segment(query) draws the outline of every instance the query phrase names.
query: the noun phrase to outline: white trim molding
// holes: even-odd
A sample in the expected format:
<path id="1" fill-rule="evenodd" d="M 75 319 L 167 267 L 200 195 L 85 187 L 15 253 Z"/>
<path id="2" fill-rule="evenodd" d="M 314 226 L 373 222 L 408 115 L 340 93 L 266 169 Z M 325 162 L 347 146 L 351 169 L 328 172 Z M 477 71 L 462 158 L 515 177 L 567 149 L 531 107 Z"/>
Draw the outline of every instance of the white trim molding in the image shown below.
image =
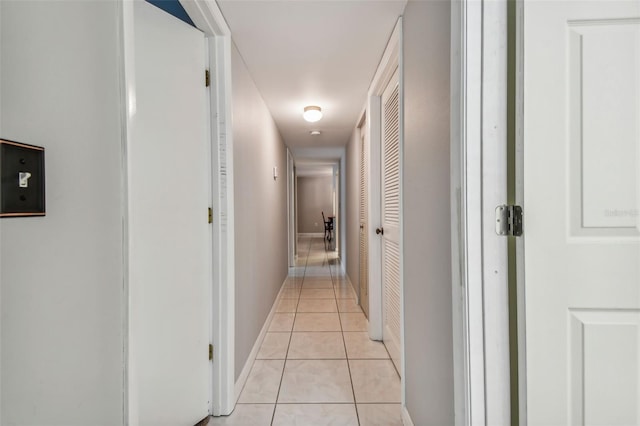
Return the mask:
<path id="1" fill-rule="evenodd" d="M 516 75 L 515 79 L 516 91 L 516 121 L 515 125 L 516 135 L 516 187 L 516 204 L 525 208 L 524 197 L 524 63 L 524 22 L 525 4 L 524 0 L 517 0 L 515 4 L 516 48 Z M 516 279 L 517 327 L 518 375 L 518 417 L 520 426 L 527 426 L 528 420 L 527 411 L 526 334 L 525 275 L 524 238 L 517 238 L 516 243 Z"/>
<path id="2" fill-rule="evenodd" d="M 482 63 L 482 157 L 481 165 L 482 175 L 482 249 L 485 353 L 485 388 L 486 418 L 488 424 L 509 424 L 511 420 L 510 407 L 509 300 L 508 291 L 508 239 L 495 233 L 495 210 L 497 206 L 508 203 L 507 182 L 507 40 L 508 0 L 484 0 L 483 4 Z"/>
<path id="3" fill-rule="evenodd" d="M 453 215 L 452 238 L 452 291 L 454 339 L 455 425 L 510 424 L 510 380 L 508 314 L 507 238 L 495 234 L 495 207 L 507 202 L 506 184 L 507 21 L 507 0 L 457 0 L 452 3 L 452 88 L 452 100 L 451 203 Z"/>
<path id="4" fill-rule="evenodd" d="M 277 307 L 281 299 L 282 292 L 284 291 L 287 281 L 287 279 L 285 279 L 261 330 L 257 338 L 238 378 L 234 386 L 234 405 L 238 400 L 246 382 L 261 347 L 274 315 L 276 313 Z"/>
<path id="5" fill-rule="evenodd" d="M 215 0 L 178 0 L 194 23 L 197 28 L 204 32 L 207 36 L 226 37 L 231 37 L 231 32 Z"/>
<path id="6" fill-rule="evenodd" d="M 382 224 L 382 182 L 383 172 L 381 163 L 382 131 L 382 95 L 390 81 L 397 74 L 398 78 L 399 128 L 399 167 L 400 171 L 399 194 L 400 211 L 399 230 L 400 263 L 399 267 L 400 317 L 399 367 L 401 379 L 401 402 L 405 404 L 405 360 L 404 337 L 404 256 L 403 189 L 404 135 L 404 81 L 403 58 L 403 18 L 399 17 L 388 42 L 371 84 L 368 92 L 365 121 L 369 144 L 366 158 L 367 182 L 365 190 L 368 198 L 367 209 L 367 234 L 374 237 L 368 238 L 369 274 L 368 278 L 369 292 L 369 335 L 372 340 L 383 340 L 384 320 L 384 293 L 382 271 L 382 238 L 375 238 L 375 229 Z"/>
<path id="7" fill-rule="evenodd" d="M 381 140 L 381 96 L 387 84 L 394 74 L 399 64 L 400 36 L 402 21 L 400 17 L 389 40 L 382 58 L 373 79 L 367 96 L 366 121 L 366 130 L 369 136 L 369 144 L 368 155 L 366 159 L 367 179 L 367 186 L 366 191 L 368 198 L 367 216 L 368 220 L 368 235 L 375 235 L 375 230 L 381 222 L 381 158 L 380 154 Z M 369 238 L 368 242 L 369 264 L 369 334 L 371 339 L 381 341 L 383 337 L 382 300 L 382 270 L 380 262 L 373 260 L 381 258 L 381 242 L 379 238 Z M 402 86 L 399 86 L 399 92 L 402 93 Z M 399 107 L 402 111 L 402 103 Z"/>
<path id="8" fill-rule="evenodd" d="M 295 201 L 296 203 L 295 173 L 294 158 L 289 148 L 287 148 L 287 212 L 288 246 L 288 266 L 291 267 L 295 266 L 297 246 L 295 215 Z"/>
<path id="9" fill-rule="evenodd" d="M 122 131 L 121 139 L 122 159 L 122 194 L 123 204 L 122 208 L 123 274 L 123 354 L 124 358 L 123 373 L 123 388 L 122 397 L 123 409 L 122 418 L 125 425 L 138 423 L 137 404 L 137 383 L 132 378 L 131 370 L 132 358 L 130 341 L 131 329 L 130 319 L 131 315 L 130 290 L 129 233 L 129 191 L 128 187 L 129 171 L 128 141 L 132 139 L 132 129 L 129 124 L 130 118 L 135 112 L 135 87 L 132 77 L 135 73 L 133 53 L 130 45 L 134 40 L 133 35 L 134 21 L 133 2 L 119 2 L 118 6 L 121 19 L 119 28 L 120 46 L 120 75 L 121 83 L 120 87 Z"/>
<path id="10" fill-rule="evenodd" d="M 464 209 L 462 193 L 463 173 L 465 169 L 463 157 L 464 130 L 463 121 L 466 109 L 462 94 L 466 87 L 466 74 L 464 70 L 467 59 L 465 54 L 466 14 L 466 3 L 460 0 L 451 2 L 451 149 L 450 158 L 451 180 L 450 195 L 451 211 L 452 299 L 452 318 L 454 389 L 454 417 L 456 426 L 470 425 L 469 410 L 470 400 L 468 379 L 469 375 L 469 362 L 467 349 L 468 335 L 468 327 L 466 302 L 467 290 L 465 286 L 466 280 L 465 274 L 466 264 L 465 250 L 466 236 L 462 218 Z"/>
<path id="11" fill-rule="evenodd" d="M 402 404 L 401 409 L 402 422 L 403 426 L 414 426 L 414 424 L 411 418 L 406 406 Z"/>
<path id="12" fill-rule="evenodd" d="M 215 355 L 213 361 L 211 414 L 215 416 L 231 414 L 235 405 L 235 281 L 233 151 L 232 108 L 231 32 L 219 8 L 214 0 L 179 0 L 198 29 L 204 32 L 209 42 L 209 68 L 211 76 L 210 104 L 212 117 L 216 117 L 211 126 L 212 161 L 213 237 L 213 273 L 212 322 L 211 337 Z"/>

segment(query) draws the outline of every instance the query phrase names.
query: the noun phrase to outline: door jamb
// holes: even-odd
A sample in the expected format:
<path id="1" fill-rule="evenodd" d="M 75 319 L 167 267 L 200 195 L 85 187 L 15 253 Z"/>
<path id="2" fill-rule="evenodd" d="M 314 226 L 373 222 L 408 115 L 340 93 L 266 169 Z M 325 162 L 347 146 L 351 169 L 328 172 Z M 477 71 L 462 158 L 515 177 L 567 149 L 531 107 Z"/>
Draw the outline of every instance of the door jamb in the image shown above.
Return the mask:
<path id="1" fill-rule="evenodd" d="M 362 201 L 361 197 L 365 198 L 364 206 L 368 206 L 367 181 L 368 176 L 363 176 L 365 183 L 359 181 L 360 185 L 358 189 L 358 223 L 359 227 L 358 236 L 358 245 L 359 249 L 358 256 L 358 271 L 357 296 L 356 303 L 361 306 L 363 297 L 362 290 L 363 273 L 362 264 L 362 259 L 363 255 L 360 249 L 361 240 L 363 234 L 367 236 L 367 232 L 361 220 L 362 215 L 365 215 L 369 212 L 362 212 Z M 366 173 L 367 154 L 370 149 L 367 130 L 367 115 L 365 107 L 358 120 L 356 128 L 358 133 L 357 140 L 360 150 L 358 157 L 359 176 L 362 176 L 360 168 L 364 168 Z M 368 243 L 366 248 L 367 286 L 367 302 L 369 302 L 369 294 L 370 290 L 368 280 L 369 261 Z M 367 305 L 367 319 L 370 314 L 370 307 Z M 363 222 L 368 224 L 368 219 Z"/>
<path id="2" fill-rule="evenodd" d="M 367 170 L 367 186 L 365 190 L 368 198 L 367 215 L 368 235 L 373 236 L 377 226 L 382 223 L 381 192 L 381 156 L 382 136 L 381 132 L 382 116 L 382 95 L 387 85 L 397 70 L 399 78 L 398 84 L 399 96 L 399 113 L 400 189 L 400 222 L 399 226 L 400 244 L 400 263 L 399 267 L 400 291 L 400 353 L 401 399 L 403 408 L 405 404 L 405 360 L 404 337 L 403 262 L 403 227 L 402 212 L 403 198 L 402 183 L 404 127 L 404 92 L 402 46 L 402 26 L 403 18 L 399 17 L 388 42 L 369 89 L 367 99 L 365 126 L 368 134 L 369 148 L 365 161 Z M 372 262 L 371 259 L 381 259 L 382 251 L 382 243 L 380 238 L 368 238 L 368 257 L 369 313 L 369 337 L 373 340 L 382 341 L 384 324 L 383 319 L 383 298 L 382 267 L 380 262 Z"/>
<path id="3" fill-rule="evenodd" d="M 473 186 L 478 180 L 469 178 L 477 175 L 471 167 L 474 161 L 467 162 L 467 156 L 478 156 L 471 149 L 473 145 L 467 139 L 480 131 L 479 119 L 481 111 L 478 100 L 480 93 L 479 53 L 480 45 L 478 22 L 481 5 L 462 0 L 452 2 L 451 18 L 451 187 L 452 235 L 451 239 L 452 261 L 452 290 L 454 381 L 454 416 L 456 426 L 472 426 L 472 418 L 477 419 L 475 424 L 484 424 L 484 392 L 477 392 L 472 395 L 472 383 L 484 383 L 484 351 L 482 342 L 477 338 L 479 332 L 471 333 L 470 325 L 480 323 L 482 316 L 482 305 L 478 305 L 479 311 L 474 310 L 469 301 L 469 293 L 476 290 L 469 288 L 469 276 L 478 276 L 478 260 L 468 256 L 469 249 L 478 245 L 473 238 L 477 236 L 477 220 L 473 220 L 471 212 L 479 210 L 477 197 L 470 196 L 479 193 L 479 189 Z"/>
<path id="4" fill-rule="evenodd" d="M 232 127 L 231 32 L 220 10 L 214 0 L 180 0 L 181 4 L 198 29 L 204 32 L 209 42 L 209 67 L 211 78 L 211 116 L 218 118 L 211 121 L 212 165 L 213 233 L 213 291 L 211 317 L 212 328 L 211 341 L 214 346 L 214 354 L 212 366 L 212 398 L 210 409 L 212 416 L 229 415 L 235 407 L 235 284 L 234 227 L 233 133 Z"/>
<path id="5" fill-rule="evenodd" d="M 454 350 L 455 411 L 456 425 L 510 424 L 510 388 L 508 310 L 508 271 L 507 238 L 496 236 L 494 207 L 507 202 L 506 116 L 507 84 L 507 0 L 488 1 L 461 0 L 452 3 L 452 146 L 451 152 L 452 251 Z"/>
<path id="6" fill-rule="evenodd" d="M 295 187 L 294 164 L 294 159 L 291 152 L 287 147 L 287 211 L 288 243 L 288 265 L 290 268 L 295 267 L 297 247 L 296 248 L 297 242 L 295 224 Z"/>
<path id="7" fill-rule="evenodd" d="M 515 84 L 516 88 L 515 137 L 515 178 L 516 204 L 525 208 L 524 197 L 524 61 L 524 28 L 525 2 L 521 0 L 516 0 L 515 5 L 516 49 L 516 69 Z M 516 238 L 516 281 L 517 329 L 518 367 L 518 419 L 521 426 L 527 426 L 527 395 L 526 352 L 526 321 L 525 298 L 525 261 L 524 242 L 526 237 Z"/>
<path id="8" fill-rule="evenodd" d="M 381 141 L 381 97 L 383 91 L 399 64 L 401 17 L 393 31 L 372 82 L 367 97 L 368 101 L 366 109 L 366 130 L 369 136 L 369 148 L 366 159 L 367 175 L 367 186 L 366 191 L 368 198 L 367 214 L 369 222 L 367 231 L 369 235 L 375 235 L 375 229 L 381 222 L 381 159 L 380 155 Z M 369 262 L 369 335 L 372 340 L 382 340 L 383 332 L 382 305 L 382 271 L 380 262 Z M 369 259 L 381 259 L 381 242 L 379 238 L 369 238 L 368 243 Z"/>

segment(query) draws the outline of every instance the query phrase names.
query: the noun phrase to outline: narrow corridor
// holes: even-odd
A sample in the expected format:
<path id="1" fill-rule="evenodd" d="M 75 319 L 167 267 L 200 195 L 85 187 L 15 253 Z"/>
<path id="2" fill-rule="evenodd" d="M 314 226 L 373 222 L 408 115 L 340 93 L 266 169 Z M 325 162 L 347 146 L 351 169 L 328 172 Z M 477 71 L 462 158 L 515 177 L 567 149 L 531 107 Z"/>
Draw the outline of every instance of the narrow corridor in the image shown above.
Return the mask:
<path id="1" fill-rule="evenodd" d="M 339 425 L 386 426 L 402 425 L 400 403 L 400 379 L 383 344 L 369 340 L 366 319 L 356 301 L 352 287 L 339 271 L 338 262 L 333 253 L 325 251 L 323 238 L 304 238 L 299 241 L 297 265 L 290 273 L 277 305 L 277 309 L 235 410 L 230 416 L 213 418 L 212 425 L 273 426 L 293 425 L 308 426 Z"/>

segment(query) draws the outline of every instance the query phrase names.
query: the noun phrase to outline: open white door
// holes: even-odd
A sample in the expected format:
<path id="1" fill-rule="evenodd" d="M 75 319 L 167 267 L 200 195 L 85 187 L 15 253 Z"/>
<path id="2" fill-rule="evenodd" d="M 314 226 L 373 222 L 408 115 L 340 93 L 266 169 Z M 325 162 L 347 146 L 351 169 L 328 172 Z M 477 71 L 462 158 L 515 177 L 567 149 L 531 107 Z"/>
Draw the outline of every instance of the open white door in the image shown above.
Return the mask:
<path id="1" fill-rule="evenodd" d="M 533 1 L 524 3 L 524 241 L 526 329 L 526 417 L 528 425 L 635 425 L 640 424 L 640 151 L 640 1 L 551 2 Z"/>
<path id="2" fill-rule="evenodd" d="M 211 232 L 206 216 L 210 201 L 210 152 L 207 135 L 207 90 L 205 86 L 205 41 L 203 33 L 143 1 L 135 1 L 133 8 L 133 46 L 127 45 L 128 74 L 129 120 L 128 157 L 130 330 L 129 335 L 129 424 L 134 425 L 193 425 L 208 415 L 210 396 L 210 370 L 208 352 L 210 330 Z"/>
<path id="3" fill-rule="evenodd" d="M 382 271 L 383 297 L 383 340 L 395 365 L 398 372 L 402 371 L 400 363 L 401 353 L 401 286 L 400 267 L 401 263 L 400 222 L 401 218 L 400 201 L 401 179 L 400 160 L 399 81 L 397 68 L 382 95 L 381 103 L 382 107 L 382 129 L 381 176 L 382 226 L 375 231 L 382 237 L 382 257 L 381 261 Z"/>

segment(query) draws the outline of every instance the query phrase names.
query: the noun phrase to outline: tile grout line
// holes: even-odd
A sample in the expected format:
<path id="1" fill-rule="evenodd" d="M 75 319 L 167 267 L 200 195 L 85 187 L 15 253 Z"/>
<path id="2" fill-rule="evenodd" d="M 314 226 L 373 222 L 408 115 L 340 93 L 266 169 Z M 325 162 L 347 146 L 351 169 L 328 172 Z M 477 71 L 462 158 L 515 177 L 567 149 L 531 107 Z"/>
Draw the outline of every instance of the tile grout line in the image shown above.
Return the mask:
<path id="1" fill-rule="evenodd" d="M 309 239 L 305 263 L 297 266 L 297 268 L 304 268 L 300 276 L 296 275 L 301 272 L 294 269 L 294 287 L 299 287 L 299 291 L 295 306 L 292 325 L 290 331 L 278 331 L 270 332 L 275 334 L 289 332 L 289 337 L 284 355 L 282 372 L 279 382 L 275 400 L 270 418 L 270 425 L 275 426 L 275 415 L 278 411 L 278 406 L 307 405 L 320 405 L 331 404 L 348 406 L 352 405 L 356 413 L 357 424 L 361 425 L 359 408 L 355 393 L 354 380 L 352 374 L 350 360 L 375 361 L 391 361 L 390 355 L 385 345 L 383 345 L 388 358 L 350 357 L 347 349 L 345 333 L 363 333 L 357 330 L 345 331 L 341 314 L 350 312 L 341 312 L 338 303 L 338 290 L 337 285 L 341 278 L 337 268 L 332 267 L 327 248 L 316 247 L 313 239 Z M 353 402 L 280 402 L 279 397 L 281 393 L 287 364 L 290 360 L 299 361 L 341 361 L 346 360 L 353 399 Z M 341 333 L 345 358 L 332 358 L 328 357 L 290 358 L 289 353 L 291 349 L 294 333 Z M 310 312 L 300 312 L 301 304 L 301 293 L 307 283 L 315 278 L 330 279 L 333 298 L 304 298 L 313 305 L 314 301 L 333 300 L 337 311 L 328 312 L 324 311 Z M 299 313 L 308 314 L 337 314 L 340 326 L 339 330 L 331 331 L 294 331 L 295 324 Z M 363 402 L 362 405 L 380 406 L 385 405 L 398 405 L 396 401 Z M 267 405 L 271 403 L 237 403 L 242 404 Z M 325 267 L 329 268 L 329 276 L 324 275 Z M 264 360 L 277 360 L 277 358 L 264 358 Z M 252 371 L 255 367 L 256 357 L 253 363 Z M 296 283 L 299 277 L 301 280 L 301 284 Z M 363 411 L 363 417 L 367 411 Z"/>
<path id="2" fill-rule="evenodd" d="M 342 318 L 339 312 L 338 315 L 345 354 L 351 387 L 356 415 L 356 419 L 359 426 L 360 422 L 358 408 L 353 381 L 349 359 L 349 356 L 346 345 L 346 341 L 344 335 L 344 330 L 342 324 Z M 337 296 L 335 288 L 335 284 L 333 287 L 334 293 L 336 296 L 336 307 L 337 305 Z M 332 270 L 329 267 L 332 281 L 334 283 Z M 325 248 L 325 255 L 328 262 L 328 255 Z"/>
<path id="3" fill-rule="evenodd" d="M 299 295 L 296 304 L 296 312 L 294 312 L 294 319 L 291 327 L 289 340 L 286 351 L 279 385 L 274 406 L 270 425 L 273 426 L 273 422 L 275 421 L 275 414 L 278 406 L 278 402 L 283 380 L 288 358 L 288 353 L 291 345 L 291 341 L 293 336 L 293 331 L 297 314 L 297 310 L 299 303 L 300 299 Z M 306 274 L 307 264 L 308 266 L 309 255 L 311 248 L 311 240 L 309 243 L 309 247 L 307 251 L 307 255 L 305 261 L 304 272 L 302 276 L 302 283 L 300 287 L 300 293 L 304 282 L 304 278 Z"/>
<path id="4" fill-rule="evenodd" d="M 273 422 L 276 408 L 283 376 L 284 374 L 284 369 L 286 365 L 286 360 L 290 343 L 291 341 L 293 330 L 293 325 L 295 324 L 296 312 L 294 312 L 294 320 L 292 324 L 292 327 L 289 333 L 290 335 L 289 342 L 287 348 L 287 354 L 285 354 L 285 358 L 283 366 L 283 371 L 281 375 L 281 378 L 276 397 L 276 400 L 274 404 L 274 409 L 272 414 L 272 418 L 271 425 Z M 310 243 L 305 260 L 305 274 L 308 262 L 309 254 L 311 247 Z M 239 394 L 240 396 L 238 400 L 242 397 L 242 394 L 246 388 L 247 382 L 245 382 Z M 251 369 L 249 375 L 250 375 L 254 368 L 256 362 L 258 359 L 257 357 L 253 360 Z M 300 295 L 298 295 L 296 306 L 296 311 L 299 303 Z M 280 299 L 277 301 L 278 305 L 283 298 L 279 298 Z M 304 273 L 302 278 L 304 283 Z M 236 402 L 236 405 L 241 403 L 240 402 Z M 266 331 L 269 333 L 269 330 Z M 302 283 L 301 286 L 302 289 Z"/>
<path id="5" fill-rule="evenodd" d="M 343 339 L 345 346 L 345 350 L 347 358 L 347 362 L 352 383 L 352 387 L 354 394 L 354 400 L 356 411 L 358 418 L 358 424 L 360 424 L 358 405 L 355 396 L 355 389 L 353 386 L 353 380 L 351 375 L 351 371 L 350 360 L 352 360 L 349 356 L 346 347 L 346 340 L 344 339 L 344 335 L 345 331 L 342 330 Z M 381 360 L 386 361 L 390 361 L 399 379 L 401 377 L 395 365 L 391 360 L 391 356 L 384 342 L 382 342 L 386 353 L 389 358 L 382 359 L 378 359 L 362 358 L 364 359 L 353 358 L 353 360 L 371 361 Z M 367 402 L 367 404 L 373 404 L 371 405 L 382 404 L 397 404 L 394 402 Z M 342 329 L 342 316 L 339 314 L 340 323 Z M 335 291 L 335 284 L 334 286 L 334 293 Z M 333 273 L 332 275 L 332 281 L 333 279 Z"/>

